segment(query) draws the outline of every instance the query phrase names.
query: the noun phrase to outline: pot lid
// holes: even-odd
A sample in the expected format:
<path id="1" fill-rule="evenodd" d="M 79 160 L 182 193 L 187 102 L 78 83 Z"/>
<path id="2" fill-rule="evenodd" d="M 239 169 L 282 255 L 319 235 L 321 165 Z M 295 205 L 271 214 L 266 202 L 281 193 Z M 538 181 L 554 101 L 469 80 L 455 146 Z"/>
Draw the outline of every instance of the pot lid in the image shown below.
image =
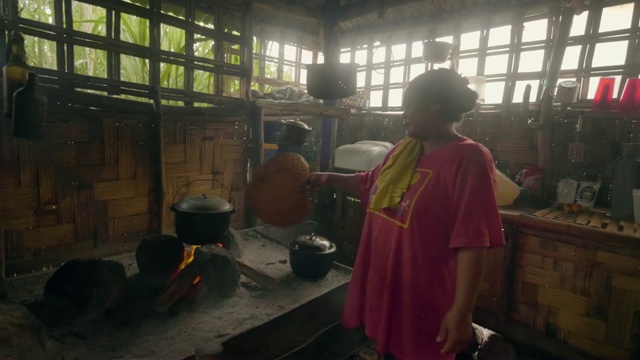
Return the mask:
<path id="1" fill-rule="evenodd" d="M 289 125 L 301 128 L 305 130 L 307 130 L 311 131 L 313 129 L 305 123 L 299 120 L 295 119 L 291 119 L 289 120 L 281 120 L 282 123 L 286 125 Z"/>
<path id="2" fill-rule="evenodd" d="M 291 242 L 290 246 L 293 250 L 297 250 L 313 252 L 324 252 L 330 250 L 335 246 L 332 242 L 325 238 L 314 234 L 306 235 L 300 236 Z"/>
<path id="3" fill-rule="evenodd" d="M 231 203 L 219 197 L 209 196 L 205 193 L 200 196 L 189 197 L 182 200 L 174 205 L 175 209 L 183 212 L 200 213 L 222 213 L 232 211 L 233 207 Z"/>

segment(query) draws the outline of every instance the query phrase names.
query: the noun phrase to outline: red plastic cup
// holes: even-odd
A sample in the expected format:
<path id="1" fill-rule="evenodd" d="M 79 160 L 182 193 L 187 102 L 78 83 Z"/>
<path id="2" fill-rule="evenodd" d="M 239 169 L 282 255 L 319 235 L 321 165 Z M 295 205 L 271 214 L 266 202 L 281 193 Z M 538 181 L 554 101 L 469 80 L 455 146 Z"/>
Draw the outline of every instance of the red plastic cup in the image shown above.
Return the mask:
<path id="1" fill-rule="evenodd" d="M 592 109 L 595 111 L 609 110 L 612 106 L 613 94 L 613 90 L 615 83 L 615 78 L 611 77 L 601 77 L 592 104 Z"/>
<path id="2" fill-rule="evenodd" d="M 626 82 L 624 90 L 619 102 L 620 111 L 624 113 L 632 113 L 640 111 L 640 79 L 636 78 L 629 78 Z"/>

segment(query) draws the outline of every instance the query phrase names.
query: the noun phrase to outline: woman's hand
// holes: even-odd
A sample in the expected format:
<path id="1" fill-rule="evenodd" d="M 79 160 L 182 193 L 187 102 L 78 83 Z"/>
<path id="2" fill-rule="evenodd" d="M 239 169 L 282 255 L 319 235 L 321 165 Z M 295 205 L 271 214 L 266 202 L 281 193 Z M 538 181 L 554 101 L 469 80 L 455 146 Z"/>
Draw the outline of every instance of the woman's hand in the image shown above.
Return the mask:
<path id="1" fill-rule="evenodd" d="M 440 329 L 436 341 L 439 342 L 446 341 L 441 351 L 442 354 L 451 353 L 458 353 L 465 349 L 471 341 L 472 333 L 472 317 L 471 313 L 462 312 L 452 308 L 444 317 L 441 323 Z"/>
<path id="2" fill-rule="evenodd" d="M 326 172 L 314 172 L 310 174 L 308 179 L 306 183 L 306 187 L 307 191 L 311 191 L 330 186 L 330 178 L 332 175 L 332 173 Z"/>

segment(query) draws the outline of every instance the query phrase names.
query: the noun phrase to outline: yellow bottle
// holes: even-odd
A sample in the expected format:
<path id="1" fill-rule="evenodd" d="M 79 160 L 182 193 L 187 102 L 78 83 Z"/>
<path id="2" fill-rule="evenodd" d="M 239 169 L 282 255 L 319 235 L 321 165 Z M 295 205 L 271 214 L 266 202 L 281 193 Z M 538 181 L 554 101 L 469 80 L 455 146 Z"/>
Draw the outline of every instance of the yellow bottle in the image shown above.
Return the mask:
<path id="1" fill-rule="evenodd" d="M 28 66 L 26 60 L 26 51 L 24 46 L 25 40 L 23 36 L 20 32 L 13 30 L 8 45 L 8 63 L 2 68 L 3 80 L 4 114 L 5 118 L 12 119 L 13 111 L 13 96 L 15 92 L 26 84 L 28 70 Z"/>

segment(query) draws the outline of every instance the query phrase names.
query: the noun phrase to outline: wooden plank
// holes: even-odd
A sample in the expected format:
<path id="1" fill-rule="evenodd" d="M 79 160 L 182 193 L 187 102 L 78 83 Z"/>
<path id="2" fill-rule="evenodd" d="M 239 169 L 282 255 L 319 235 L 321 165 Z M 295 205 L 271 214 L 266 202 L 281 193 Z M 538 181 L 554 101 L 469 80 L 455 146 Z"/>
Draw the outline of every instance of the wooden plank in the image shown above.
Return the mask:
<path id="1" fill-rule="evenodd" d="M 622 231 L 623 233 L 629 235 L 633 235 L 634 233 L 634 223 L 630 221 L 620 221 L 619 225 L 622 226 L 623 230 Z"/>
<path id="2" fill-rule="evenodd" d="M 34 213 L 38 207 L 39 203 L 38 194 L 38 187 L 21 187 L 19 188 L 8 188 L 0 189 L 0 199 L 2 199 L 2 216 L 5 220 L 10 219 L 34 216 Z M 9 226 L 6 223 L 5 226 Z"/>
<path id="3" fill-rule="evenodd" d="M 86 119 L 78 120 L 80 121 L 65 123 L 50 123 L 46 125 L 52 139 L 54 139 L 58 142 L 67 143 L 74 143 L 91 142 L 91 136 L 90 125 Z"/>
<path id="4" fill-rule="evenodd" d="M 60 224 L 62 225 L 35 228 L 23 230 L 24 237 L 23 241 L 24 241 L 23 245 L 25 249 L 35 249 L 58 245 L 62 245 L 75 242 L 75 228 L 74 224 Z"/>
<path id="5" fill-rule="evenodd" d="M 104 161 L 106 165 L 117 165 L 118 159 L 118 150 L 117 145 L 118 135 L 118 123 L 116 119 L 105 119 L 103 122 L 103 135 L 104 157 Z"/>
<path id="6" fill-rule="evenodd" d="M 213 141 L 206 140 L 201 142 L 202 150 L 202 157 L 201 166 L 202 164 L 201 173 L 204 174 L 213 174 L 214 162 L 215 142 Z M 214 130 L 209 128 L 205 127 L 204 132 L 204 137 L 214 136 Z"/>
<path id="7" fill-rule="evenodd" d="M 36 216 L 29 216 L 27 217 L 6 218 L 2 221 L 4 221 L 4 227 L 6 231 L 17 230 L 28 229 L 33 228 L 39 226 L 38 217 Z"/>
<path id="8" fill-rule="evenodd" d="M 52 153 L 53 155 L 52 148 L 49 143 L 41 142 L 36 145 L 32 144 L 34 150 L 36 154 L 38 170 L 39 204 L 43 205 L 53 205 L 57 204 L 54 163 Z"/>
<path id="9" fill-rule="evenodd" d="M 609 231 L 612 231 L 617 232 L 618 230 L 618 221 L 614 219 L 609 219 L 609 221 L 605 229 Z"/>
<path id="10" fill-rule="evenodd" d="M 201 167 L 199 163 L 181 163 L 179 164 L 166 164 L 165 173 L 165 177 L 169 178 L 181 176 L 196 176 L 200 175 L 200 169 Z"/>
<path id="11" fill-rule="evenodd" d="M 68 181 L 87 184 L 91 184 L 95 182 L 118 180 L 118 167 L 115 163 L 111 165 L 84 165 L 69 167 L 58 167 L 58 173 L 62 172 L 66 172 L 67 174 Z"/>
<path id="12" fill-rule="evenodd" d="M 537 268 L 525 268 L 523 274 L 523 281 L 543 286 L 549 288 L 558 288 L 560 285 L 560 281 L 561 275 L 555 272 Z"/>
<path id="13" fill-rule="evenodd" d="M 553 306 L 573 312 L 582 315 L 586 314 L 588 307 L 589 298 L 573 294 L 569 292 L 551 288 L 543 287 L 539 287 L 537 291 L 537 301 L 542 304 Z"/>
<path id="14" fill-rule="evenodd" d="M 96 200 L 108 200 L 117 199 L 132 198 L 136 196 L 136 180 L 120 180 L 116 181 L 98 182 L 94 183 L 94 195 Z"/>
<path id="15" fill-rule="evenodd" d="M 94 209 L 94 200 L 91 189 L 79 189 L 74 192 L 74 203 L 75 225 L 75 234 L 78 242 L 84 242 L 86 241 L 93 242 L 95 232 Z"/>
<path id="16" fill-rule="evenodd" d="M 19 179 L 19 172 L 17 168 L 4 168 L 0 166 L 0 189 L 5 188 L 16 188 L 20 186 Z"/>
<path id="17" fill-rule="evenodd" d="M 105 148 L 102 143 L 84 143 L 80 144 L 76 144 L 77 152 L 77 165 L 103 165 L 105 162 Z"/>
<path id="18" fill-rule="evenodd" d="M 157 228 L 157 221 L 156 217 L 149 213 L 138 215 L 119 217 L 118 220 L 118 235 L 123 237 L 130 233 L 147 233 Z"/>
<path id="19" fill-rule="evenodd" d="M 634 312 L 640 307 L 638 295 L 639 288 L 628 290 L 616 287 L 611 290 L 611 302 L 609 309 L 607 321 L 608 329 L 606 336 L 607 343 L 623 348 L 628 349 L 631 344 L 631 336 Z"/>
<path id="20" fill-rule="evenodd" d="M 136 157 L 135 148 L 136 150 L 135 135 L 135 128 L 133 124 L 127 124 L 120 125 L 118 135 L 118 154 L 119 176 L 119 180 L 128 180 L 135 179 Z"/>
<path id="21" fill-rule="evenodd" d="M 116 199 L 106 201 L 107 205 L 107 213 L 109 218 L 113 218 L 126 216 L 139 215 L 143 214 L 148 213 L 149 209 L 149 197 L 140 197 L 138 198 Z"/>
<path id="22" fill-rule="evenodd" d="M 612 274 L 611 285 L 614 287 L 636 292 L 640 295 L 640 278 L 636 277 L 627 276 L 620 274 L 616 274 Z"/>
<path id="23" fill-rule="evenodd" d="M 182 163 L 186 162 L 186 152 L 184 144 L 164 144 L 164 158 L 165 164 Z"/>
<path id="24" fill-rule="evenodd" d="M 202 127 L 195 123 L 186 123 L 185 142 L 185 161 L 188 163 L 199 163 L 200 159 L 200 152 L 202 132 Z"/>
<path id="25" fill-rule="evenodd" d="M 597 251 L 596 256 L 596 261 L 600 263 L 605 264 L 609 266 L 613 269 L 617 269 L 628 272 L 633 273 L 640 274 L 640 258 L 638 258 L 616 254 L 610 252 L 602 251 Z"/>
<path id="26" fill-rule="evenodd" d="M 77 148 L 78 144 L 66 144 L 56 143 L 52 145 L 52 150 L 53 160 L 56 165 L 76 165 L 78 160 L 77 155 Z"/>
<path id="27" fill-rule="evenodd" d="M 19 139 L 17 141 L 18 157 L 18 167 L 20 171 L 20 186 L 25 187 L 37 186 L 37 159 L 34 154 L 28 141 L 29 140 Z"/>
<path id="28" fill-rule="evenodd" d="M 589 318 L 585 316 L 563 309 L 558 309 L 557 318 L 557 326 L 586 337 L 604 342 L 607 330 L 607 323 L 605 322 Z"/>
<path id="29" fill-rule="evenodd" d="M 566 336 L 565 341 L 571 346 L 584 352 L 603 359 L 618 359 L 620 360 L 629 359 L 629 353 L 625 350 L 611 345 L 603 341 L 598 341 L 590 337 L 585 336 L 575 332 L 569 331 Z"/>
<path id="30" fill-rule="evenodd" d="M 156 184 L 152 184 L 153 178 L 150 173 L 149 163 L 139 163 L 136 168 L 135 191 L 135 196 L 145 197 L 149 195 L 150 188 L 157 188 Z"/>

